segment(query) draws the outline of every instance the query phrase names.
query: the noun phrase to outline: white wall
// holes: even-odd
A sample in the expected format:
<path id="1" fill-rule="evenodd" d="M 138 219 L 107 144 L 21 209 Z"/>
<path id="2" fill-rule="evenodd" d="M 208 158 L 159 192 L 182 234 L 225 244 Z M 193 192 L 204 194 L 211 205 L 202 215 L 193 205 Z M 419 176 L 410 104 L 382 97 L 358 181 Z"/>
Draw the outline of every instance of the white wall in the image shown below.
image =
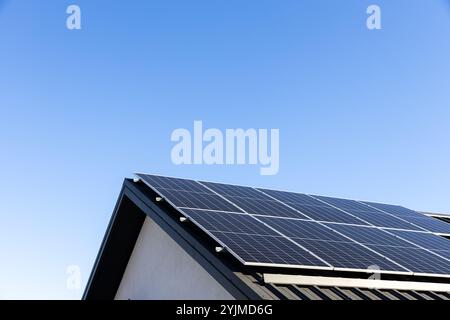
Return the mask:
<path id="1" fill-rule="evenodd" d="M 120 285 L 115 298 L 120 300 L 131 299 L 195 299 L 234 299 L 231 295 L 167 234 L 155 223 L 148 216 L 145 221 Z"/>

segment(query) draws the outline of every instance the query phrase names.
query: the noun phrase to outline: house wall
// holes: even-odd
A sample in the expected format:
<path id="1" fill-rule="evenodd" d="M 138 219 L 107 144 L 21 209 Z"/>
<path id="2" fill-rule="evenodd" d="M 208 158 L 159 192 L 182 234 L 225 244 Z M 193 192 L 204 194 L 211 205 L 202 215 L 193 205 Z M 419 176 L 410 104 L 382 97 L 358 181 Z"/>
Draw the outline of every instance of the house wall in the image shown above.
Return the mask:
<path id="1" fill-rule="evenodd" d="M 134 300 L 147 299 L 214 299 L 234 299 L 224 288 L 151 219 L 147 217 L 144 223 L 116 295 L 115 299 L 122 300 L 130 299 Z"/>

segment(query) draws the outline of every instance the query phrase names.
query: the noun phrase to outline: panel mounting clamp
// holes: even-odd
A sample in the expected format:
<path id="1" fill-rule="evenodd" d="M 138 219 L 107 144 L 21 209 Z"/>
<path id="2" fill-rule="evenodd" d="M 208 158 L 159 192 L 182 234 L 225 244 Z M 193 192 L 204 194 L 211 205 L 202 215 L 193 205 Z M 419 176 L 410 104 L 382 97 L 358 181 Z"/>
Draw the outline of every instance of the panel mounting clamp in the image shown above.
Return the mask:
<path id="1" fill-rule="evenodd" d="M 221 247 L 219 246 L 215 248 L 216 253 L 221 253 L 226 251 L 226 248 L 225 247 Z"/>

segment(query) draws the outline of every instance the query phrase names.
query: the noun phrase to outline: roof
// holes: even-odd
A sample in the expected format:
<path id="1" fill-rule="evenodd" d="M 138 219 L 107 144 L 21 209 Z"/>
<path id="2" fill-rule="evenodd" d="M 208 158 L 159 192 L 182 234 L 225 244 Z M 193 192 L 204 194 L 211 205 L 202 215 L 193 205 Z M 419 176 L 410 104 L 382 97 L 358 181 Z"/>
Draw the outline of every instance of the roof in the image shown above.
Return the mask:
<path id="1" fill-rule="evenodd" d="M 292 270 L 276 268 L 244 266 L 227 252 L 218 253 L 214 250 L 217 244 L 205 233 L 193 224 L 180 222 L 181 214 L 167 203 L 156 201 L 157 194 L 141 182 L 125 179 L 110 222 L 107 229 L 82 299 L 114 299 L 144 221 L 147 216 L 153 220 L 231 294 L 237 299 L 330 300 L 450 300 L 450 294 L 446 292 L 440 292 L 408 290 L 385 290 L 365 288 L 331 286 L 323 285 L 303 285 L 294 283 L 277 283 L 269 282 L 265 279 L 265 275 L 276 274 L 283 274 L 294 277 L 300 276 L 315 277 L 338 277 L 343 275 L 338 272 L 334 272 L 314 270 Z M 412 281 L 407 276 L 385 275 L 385 280 L 393 280 Z M 354 273 L 355 279 L 368 276 Z M 416 277 L 414 281 L 428 281 L 431 279 L 423 279 Z M 444 279 L 434 279 L 439 283 Z"/>
<path id="2" fill-rule="evenodd" d="M 450 293 L 444 292 L 418 291 L 409 290 L 405 291 L 361 288 L 348 288 L 329 286 L 310 286 L 291 284 L 280 285 L 264 283 L 261 273 L 246 273 L 241 275 L 242 279 L 256 292 L 260 295 L 262 299 L 279 300 L 450 300 Z"/>

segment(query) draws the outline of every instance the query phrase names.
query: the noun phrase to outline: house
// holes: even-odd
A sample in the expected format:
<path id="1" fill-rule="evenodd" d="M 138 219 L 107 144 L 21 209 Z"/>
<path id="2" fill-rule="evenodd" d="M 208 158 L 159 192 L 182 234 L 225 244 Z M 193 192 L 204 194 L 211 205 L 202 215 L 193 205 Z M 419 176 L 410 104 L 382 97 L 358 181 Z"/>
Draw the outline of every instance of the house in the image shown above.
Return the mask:
<path id="1" fill-rule="evenodd" d="M 411 276 L 398 274 L 383 274 L 381 279 L 367 279 L 372 274 L 334 270 L 282 268 L 268 265 L 246 265 L 241 262 L 200 227 L 186 218 L 183 214 L 140 179 L 125 179 L 122 189 L 83 296 L 87 300 L 129 299 L 134 300 L 153 299 L 224 300 L 237 299 L 241 300 L 278 299 L 307 300 L 450 300 L 450 282 L 448 277 Z"/>

